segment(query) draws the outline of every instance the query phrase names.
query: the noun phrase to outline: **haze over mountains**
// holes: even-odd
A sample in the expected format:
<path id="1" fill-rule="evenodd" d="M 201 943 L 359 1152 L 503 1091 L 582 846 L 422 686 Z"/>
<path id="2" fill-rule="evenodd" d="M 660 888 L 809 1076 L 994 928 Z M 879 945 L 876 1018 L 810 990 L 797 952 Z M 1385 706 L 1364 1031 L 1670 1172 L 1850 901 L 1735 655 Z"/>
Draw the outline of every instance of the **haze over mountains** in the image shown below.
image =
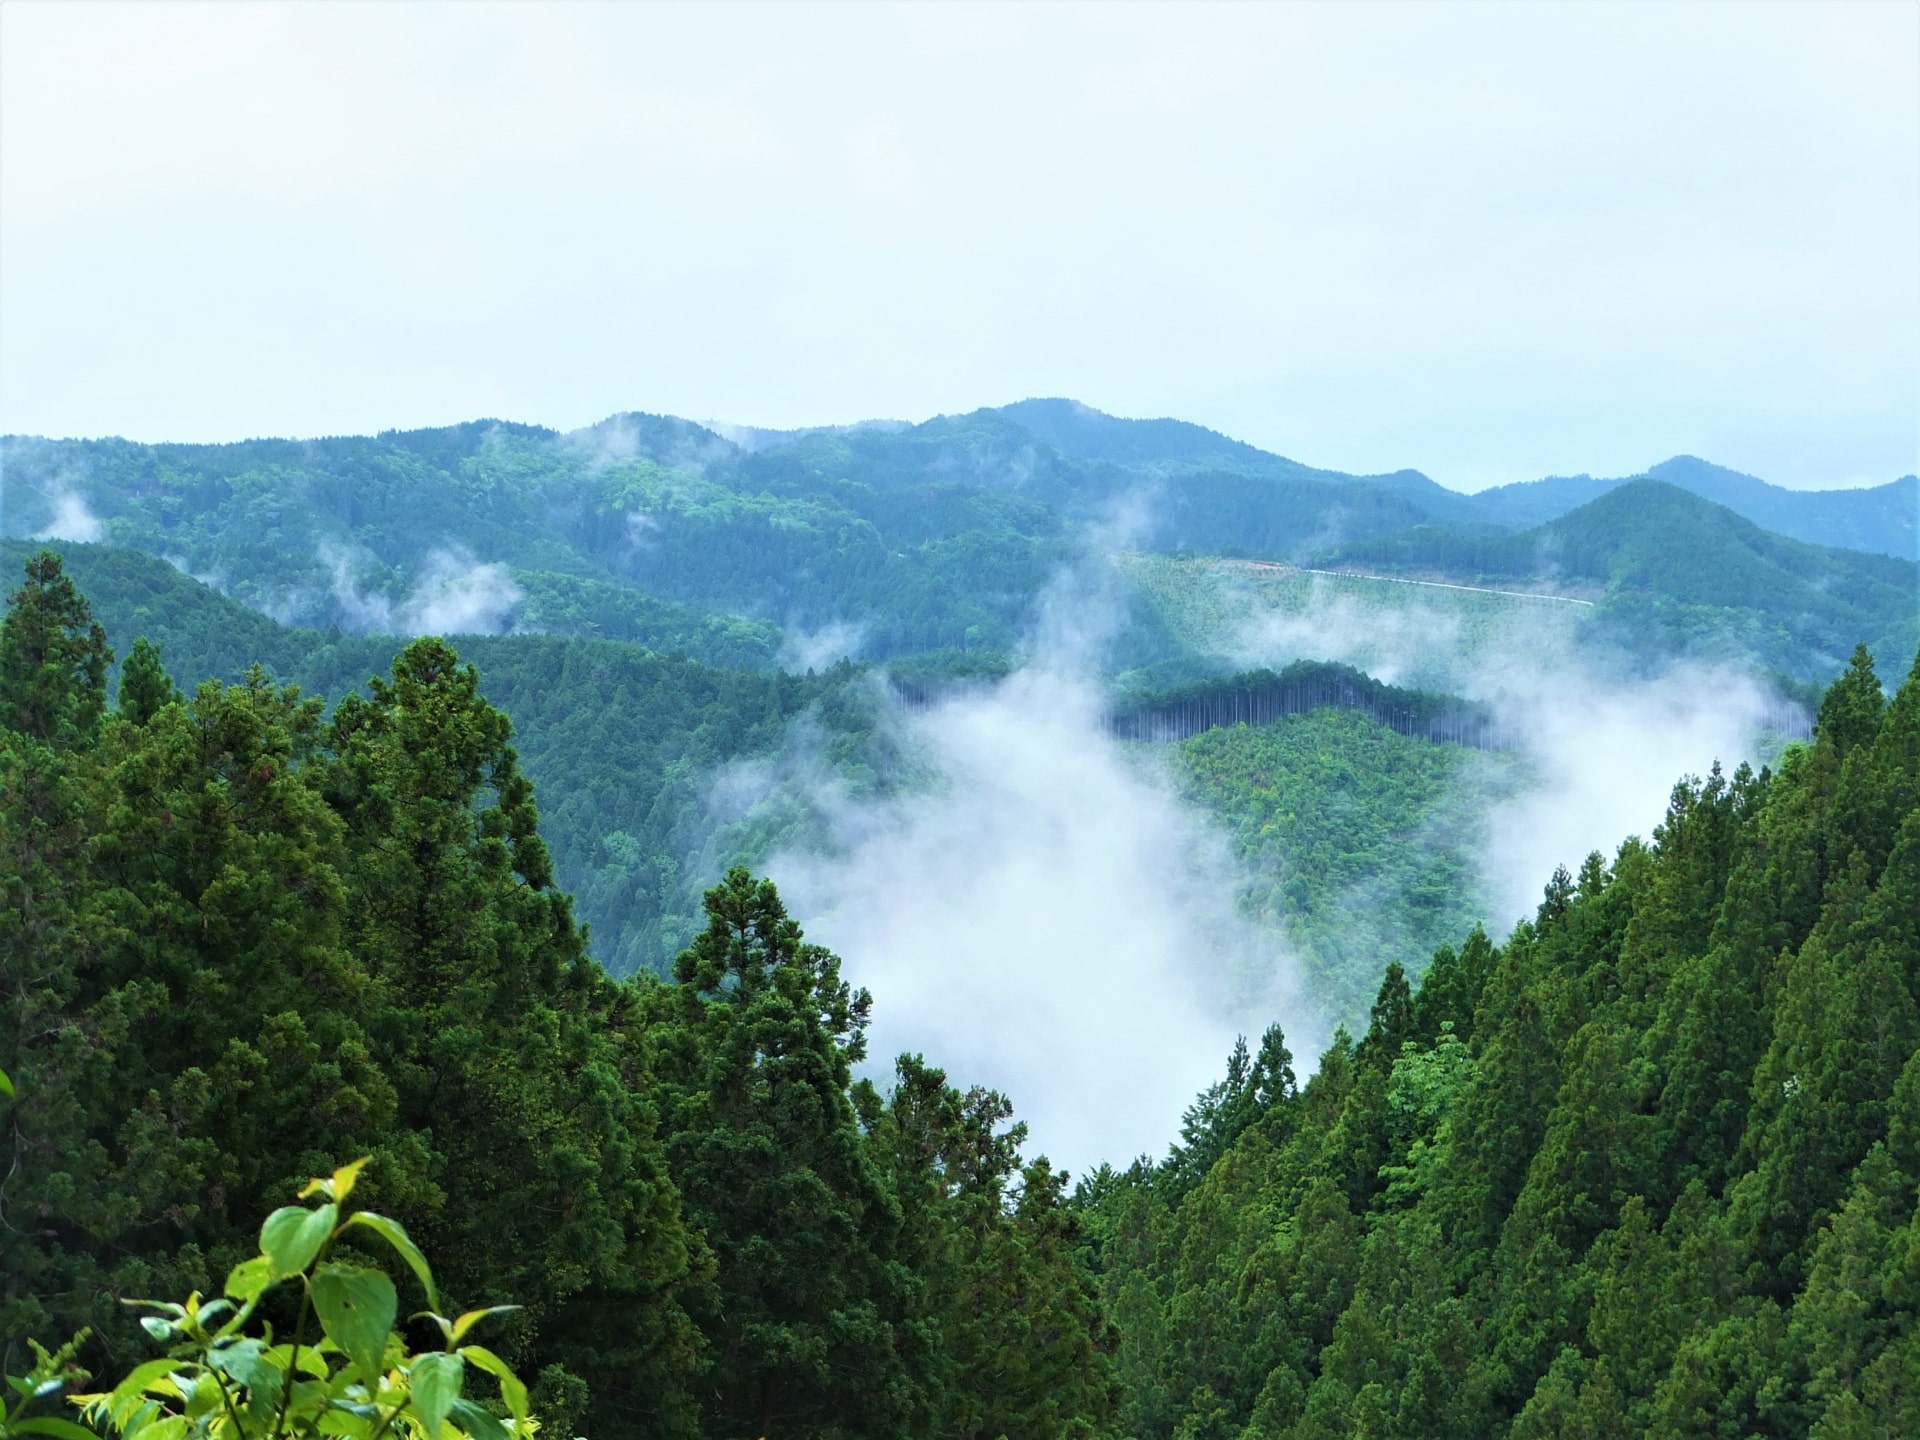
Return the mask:
<path id="1" fill-rule="evenodd" d="M 1917 483 L 1912 476 L 1867 491 L 1793 492 L 1682 457 L 1623 480 L 1553 479 L 1465 496 L 1412 471 L 1358 477 L 1314 468 L 1178 420 L 1121 420 L 1068 400 L 1032 400 L 909 426 L 886 422 L 798 431 L 717 430 L 676 418 L 624 413 L 572 434 L 495 420 L 373 436 L 200 445 L 9 437 L 0 442 L 5 488 L 0 533 L 123 543 L 166 558 L 258 609 L 297 623 L 393 633 L 539 631 L 621 638 L 735 664 L 821 663 L 841 653 L 892 659 L 939 650 L 1007 651 L 1027 632 L 1048 579 L 1089 546 L 1392 570 L 1597 596 L 1635 653 L 1759 654 L 1767 666 L 1809 681 L 1833 672 L 1857 635 L 1900 648 L 1910 625 Z M 1123 670 L 1175 658 L 1150 624 L 1122 635 L 1112 664 Z M 1820 550 L 1758 540 L 1756 525 Z M 1682 506 L 1661 493 L 1671 485 L 1709 502 Z"/>

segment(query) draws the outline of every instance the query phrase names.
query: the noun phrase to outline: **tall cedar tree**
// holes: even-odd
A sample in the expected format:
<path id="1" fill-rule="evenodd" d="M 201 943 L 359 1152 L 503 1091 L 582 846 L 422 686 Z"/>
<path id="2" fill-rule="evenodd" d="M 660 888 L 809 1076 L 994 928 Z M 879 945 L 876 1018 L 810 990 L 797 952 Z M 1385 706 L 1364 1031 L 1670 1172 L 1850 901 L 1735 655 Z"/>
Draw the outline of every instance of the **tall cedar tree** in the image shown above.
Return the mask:
<path id="1" fill-rule="evenodd" d="M 909 1323 L 915 1281 L 901 1257 L 901 1212 L 863 1143 L 849 1093 L 852 1065 L 862 1057 L 870 999 L 842 981 L 837 957 L 805 941 L 771 883 L 735 868 L 705 897 L 709 926 L 677 960 L 674 985 L 657 987 L 652 998 L 669 1157 L 689 1218 L 704 1234 L 717 1262 L 713 1300 L 701 1316 L 711 1366 L 702 1387 L 708 1422 L 718 1434 L 766 1436 L 889 1436 L 906 1432 L 917 1407 L 915 1372 L 924 1366 L 922 1331 Z"/>

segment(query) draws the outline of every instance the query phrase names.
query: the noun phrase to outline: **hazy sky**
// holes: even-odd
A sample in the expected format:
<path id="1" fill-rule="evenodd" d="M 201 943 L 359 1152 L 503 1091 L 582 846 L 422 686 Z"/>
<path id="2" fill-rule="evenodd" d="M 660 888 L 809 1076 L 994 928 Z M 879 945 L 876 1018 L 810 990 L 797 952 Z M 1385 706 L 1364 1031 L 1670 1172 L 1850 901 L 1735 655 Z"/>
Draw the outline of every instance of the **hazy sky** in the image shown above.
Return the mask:
<path id="1" fill-rule="evenodd" d="M 1311 463 L 1364 471 L 1414 466 L 1461 488 L 1553 472 L 1625 473 L 1688 451 L 1792 485 L 1877 482 L 1914 469 L 1920 384 L 1920 8 L 1913 4 L 1068 6 L 67 5 L 9 0 L 0 19 L 0 430 L 181 440 L 349 432 L 496 416 L 572 428 L 625 408 L 776 426 L 963 410 L 1038 394 L 1068 394 L 1118 414 L 1187 417 Z"/>

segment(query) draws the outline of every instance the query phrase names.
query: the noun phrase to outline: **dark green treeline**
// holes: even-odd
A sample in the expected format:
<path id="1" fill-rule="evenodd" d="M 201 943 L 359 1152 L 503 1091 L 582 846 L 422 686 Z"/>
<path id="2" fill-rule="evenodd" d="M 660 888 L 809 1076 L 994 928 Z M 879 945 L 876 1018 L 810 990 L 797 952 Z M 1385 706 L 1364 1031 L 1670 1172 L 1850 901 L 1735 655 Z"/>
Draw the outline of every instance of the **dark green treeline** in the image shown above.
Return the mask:
<path id="1" fill-rule="evenodd" d="M 834 957 L 803 942 L 771 886 L 736 870 L 708 897 L 708 926 L 669 980 L 611 981 L 586 955 L 568 896 L 558 891 L 506 721 L 444 642 L 410 644 L 384 678 L 333 710 L 264 679 L 178 693 L 150 646 L 134 646 L 110 710 L 105 636 L 52 555 L 34 559 L 0 629 L 0 1062 L 19 1092 L 0 1118 L 0 1338 L 12 1363 L 30 1336 L 51 1342 L 92 1326 L 91 1368 L 115 1376 L 151 1351 L 117 1299 L 214 1291 L 290 1188 L 346 1158 L 368 1154 L 367 1201 L 402 1220 L 431 1254 L 452 1304 L 521 1304 L 495 1337 L 536 1385 L 536 1408 L 553 1436 L 1098 1436 L 1113 1411 L 1109 1332 L 1074 1253 L 1078 1238 L 1060 1174 L 1022 1160 L 1006 1102 L 905 1057 L 887 1094 L 853 1080 L 869 1002 L 842 983 Z"/>
<path id="2" fill-rule="evenodd" d="M 1888 1440 L 1920 1434 L 1920 665 L 1888 704 L 1864 650 L 1823 700 L 1814 744 L 1789 749 L 1779 771 L 1681 783 L 1654 837 L 1555 876 L 1536 915 L 1497 948 L 1481 933 L 1438 955 L 1416 994 L 1394 966 L 1358 1044 L 1341 1035 L 1302 1088 L 1276 1030 L 1197 1103 L 1168 1162 L 1095 1174 L 1078 1191 L 1089 1262 L 1121 1334 L 1122 1432 L 1183 1440 L 1494 1440 L 1797 1437 Z"/>

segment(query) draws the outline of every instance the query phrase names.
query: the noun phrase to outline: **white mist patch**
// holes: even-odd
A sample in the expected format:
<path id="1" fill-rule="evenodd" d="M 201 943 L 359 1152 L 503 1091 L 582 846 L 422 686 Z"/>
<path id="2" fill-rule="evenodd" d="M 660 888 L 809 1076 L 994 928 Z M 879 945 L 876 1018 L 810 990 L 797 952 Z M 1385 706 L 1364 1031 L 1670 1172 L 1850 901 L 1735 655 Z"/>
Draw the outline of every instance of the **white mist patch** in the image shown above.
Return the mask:
<path id="1" fill-rule="evenodd" d="M 1586 608 L 1563 600 L 1466 590 L 1442 595 L 1388 580 L 1293 571 L 1270 578 L 1251 570 L 1221 573 L 1204 597 L 1220 620 L 1218 649 L 1238 664 L 1279 666 L 1299 658 L 1350 663 L 1389 683 L 1446 690 L 1486 704 L 1527 761 L 1528 779 L 1519 793 L 1489 810 L 1480 866 L 1500 929 L 1532 912 L 1557 865 L 1573 870 L 1595 849 L 1610 858 L 1629 834 L 1647 837 L 1662 818 L 1673 787 L 1683 776 L 1704 776 L 1717 760 L 1727 772 L 1756 757 L 1764 734 L 1799 724 L 1756 677 L 1735 665 L 1674 662 L 1657 675 L 1634 674 L 1625 657 L 1579 643 L 1577 628 Z"/>
<path id="2" fill-rule="evenodd" d="M 1704 776 L 1716 761 L 1728 772 L 1754 755 L 1762 729 L 1777 719 L 1778 704 L 1747 674 L 1728 668 L 1682 667 L 1650 681 L 1602 683 L 1583 675 L 1567 662 L 1534 670 L 1532 684 L 1515 694 L 1520 676 L 1508 673 L 1503 717 L 1516 726 L 1536 778 L 1526 791 L 1493 809 L 1484 869 L 1499 915 L 1508 923 L 1532 911 L 1556 865 L 1574 871 L 1593 850 L 1611 858 L 1628 835 L 1648 837 L 1664 815 L 1673 786 L 1685 775 Z"/>
<path id="3" fill-rule="evenodd" d="M 507 629 L 512 612 L 525 596 L 503 563 L 480 563 L 448 551 L 435 551 L 429 558 L 426 567 L 398 613 L 407 634 L 498 634 Z"/>
<path id="4" fill-rule="evenodd" d="M 811 632 L 795 625 L 785 629 L 777 662 L 784 668 L 793 671 L 822 670 L 840 661 L 856 657 L 865 644 L 865 627 L 858 624 L 835 620 Z"/>
<path id="5" fill-rule="evenodd" d="M 33 539 L 49 539 L 96 544 L 104 534 L 104 523 L 93 514 L 82 497 L 69 488 L 52 493 L 53 514 L 46 526 L 32 535 Z"/>
<path id="6" fill-rule="evenodd" d="M 525 596 L 503 563 L 481 563 L 454 548 L 431 551 L 410 592 L 397 604 L 378 592 L 362 589 L 359 578 L 361 571 L 356 554 L 338 545 L 322 544 L 320 558 L 330 571 L 330 594 L 342 622 L 353 630 L 410 635 L 500 634 L 509 627 L 512 613 Z"/>
<path id="7" fill-rule="evenodd" d="M 1273 936 L 1249 923 L 1236 907 L 1237 875 L 1221 837 L 1106 737 L 1099 694 L 1084 681 L 1034 668 L 906 723 L 934 782 L 931 789 L 873 805 L 839 807 L 833 853 L 782 853 L 766 866 L 811 937 L 842 954 L 849 978 L 875 994 L 872 1055 L 879 1066 L 901 1051 L 921 1051 L 962 1083 L 986 1083 L 1006 1092 L 1031 1128 L 1033 1148 L 1075 1169 L 1142 1153 L 1163 1154 L 1186 1104 L 1218 1073 L 1236 1032 L 1255 1035 L 1275 1018 L 1292 1029 L 1305 1023 L 1289 1003 L 1292 971 Z"/>

